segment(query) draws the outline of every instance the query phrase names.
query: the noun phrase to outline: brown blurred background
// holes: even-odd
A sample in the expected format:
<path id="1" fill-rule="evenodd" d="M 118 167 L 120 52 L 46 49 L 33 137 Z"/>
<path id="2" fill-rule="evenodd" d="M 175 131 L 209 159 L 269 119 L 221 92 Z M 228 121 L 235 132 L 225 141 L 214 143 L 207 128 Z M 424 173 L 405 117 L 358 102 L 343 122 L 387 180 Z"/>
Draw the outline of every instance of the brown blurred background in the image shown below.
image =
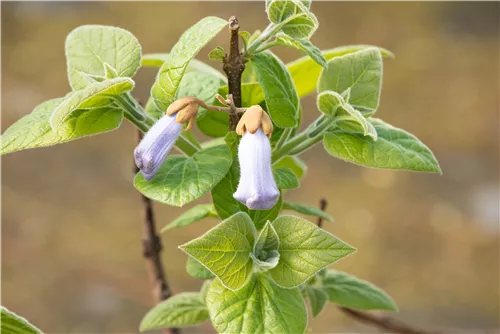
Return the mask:
<path id="1" fill-rule="evenodd" d="M 311 7 L 321 24 L 312 41 L 322 49 L 349 44 L 375 44 L 394 51 L 396 60 L 386 60 L 383 93 L 377 116 L 416 135 L 434 151 L 441 164 L 444 175 L 364 169 L 329 157 L 319 146 L 302 156 L 311 165 L 300 190 L 288 191 L 286 199 L 316 205 L 321 197 L 329 199 L 328 211 L 337 221 L 324 227 L 359 249 L 357 253 L 334 266 L 380 285 L 397 301 L 401 311 L 394 316 L 424 328 L 492 329 L 499 325 L 499 149 L 498 139 L 499 113 L 499 2 L 444 2 L 370 3 L 317 2 Z M 139 195 L 131 183 L 132 153 L 136 141 L 133 128 L 127 122 L 115 132 L 48 148 L 20 152 L 2 157 L 2 304 L 25 316 L 48 333 L 136 333 L 140 319 L 152 305 L 150 286 L 141 250 L 141 217 Z M 116 25 L 131 31 L 141 42 L 144 53 L 168 52 L 183 31 L 205 15 L 238 16 L 243 30 L 263 29 L 267 24 L 263 2 L 35 2 L 2 3 L 2 131 L 41 102 L 68 93 L 63 43 L 68 32 L 82 24 Z M 174 292 L 198 289 L 202 282 L 188 276 L 184 269 L 186 257 L 176 246 L 203 233 L 217 222 L 208 220 L 164 234 L 166 271 Z M 377 332 L 372 328 L 352 322 L 331 305 L 317 319 L 310 321 L 311 333 Z M 146 99 L 156 71 L 142 68 L 136 77 L 136 96 Z M 158 223 L 163 227 L 183 210 L 156 204 Z M 222 33 L 197 57 L 219 68 L 220 64 L 208 60 L 207 52 L 217 45 L 227 46 L 227 35 Z M 316 117 L 313 95 L 303 100 L 306 123 Z M 280 48 L 275 52 L 287 62 L 302 56 L 296 50 Z M 214 332 L 208 323 L 200 328 L 186 329 L 184 333 Z M 195 203 L 209 202 L 209 195 Z"/>

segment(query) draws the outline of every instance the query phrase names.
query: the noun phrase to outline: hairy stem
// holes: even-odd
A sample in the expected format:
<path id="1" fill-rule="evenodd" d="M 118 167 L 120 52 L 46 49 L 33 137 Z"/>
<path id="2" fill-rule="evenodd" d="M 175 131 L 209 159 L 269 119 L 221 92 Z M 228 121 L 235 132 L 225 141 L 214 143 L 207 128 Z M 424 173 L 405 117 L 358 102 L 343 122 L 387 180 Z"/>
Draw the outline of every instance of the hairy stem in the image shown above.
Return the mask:
<path id="1" fill-rule="evenodd" d="M 171 297 L 172 293 L 167 280 L 160 255 L 163 247 L 161 240 L 157 232 L 152 200 L 141 194 L 141 201 L 143 208 L 143 215 L 144 219 L 143 228 L 143 236 L 142 240 L 143 248 L 143 255 L 146 259 L 149 274 L 153 287 L 153 296 L 157 304 Z M 179 334 L 180 330 L 176 328 L 167 328 L 162 331 L 166 334 Z M 138 143 L 142 138 L 142 133 L 138 130 Z M 136 174 L 139 170 L 134 164 L 134 171 Z"/>
<path id="2" fill-rule="evenodd" d="M 229 20 L 230 44 L 229 51 L 229 55 L 224 58 L 223 63 L 223 69 L 228 79 L 229 94 L 231 94 L 234 100 L 234 107 L 241 107 L 242 100 L 241 97 L 241 78 L 245 67 L 239 47 L 239 24 L 238 19 L 233 15 Z M 240 116 L 234 109 L 229 111 L 229 130 L 234 131 L 240 118 Z"/>

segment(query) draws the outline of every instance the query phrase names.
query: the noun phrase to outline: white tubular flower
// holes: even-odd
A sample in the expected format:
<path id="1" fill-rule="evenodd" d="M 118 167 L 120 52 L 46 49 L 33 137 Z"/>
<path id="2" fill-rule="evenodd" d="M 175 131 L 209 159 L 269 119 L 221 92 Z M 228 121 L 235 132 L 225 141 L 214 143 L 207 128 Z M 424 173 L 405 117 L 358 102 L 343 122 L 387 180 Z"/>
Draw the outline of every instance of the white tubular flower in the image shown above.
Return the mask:
<path id="1" fill-rule="evenodd" d="M 134 151 L 135 162 L 137 166 L 141 171 L 146 180 L 151 180 L 154 176 L 165 160 L 168 154 L 175 143 L 181 132 L 183 125 L 176 121 L 176 114 L 166 115 L 156 122 L 146 134 Z"/>
<path id="2" fill-rule="evenodd" d="M 198 99 L 191 97 L 185 97 L 176 101 L 169 106 L 167 110 L 166 115 L 157 121 L 146 134 L 134 151 L 135 162 L 137 166 L 141 171 L 146 180 L 151 180 L 155 175 L 165 160 L 180 134 L 183 126 L 183 122 L 189 122 L 186 130 L 190 129 L 197 114 L 198 110 Z"/>
<path id="3" fill-rule="evenodd" d="M 239 144 L 238 155 L 240 166 L 240 178 L 237 190 L 233 195 L 234 198 L 246 205 L 249 209 L 256 210 L 266 210 L 272 208 L 278 201 L 280 194 L 272 173 L 271 160 L 271 146 L 268 138 L 273 130 L 271 121 L 265 112 L 258 106 L 253 106 L 247 110 L 237 126 L 237 133 L 243 136 Z"/>

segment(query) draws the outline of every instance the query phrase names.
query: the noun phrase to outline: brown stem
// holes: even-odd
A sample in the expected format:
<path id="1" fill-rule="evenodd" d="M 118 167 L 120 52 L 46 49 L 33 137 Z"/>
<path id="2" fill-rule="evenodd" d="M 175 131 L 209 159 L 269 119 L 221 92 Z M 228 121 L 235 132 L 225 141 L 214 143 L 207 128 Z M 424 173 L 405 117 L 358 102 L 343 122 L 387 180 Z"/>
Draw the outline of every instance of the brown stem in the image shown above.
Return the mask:
<path id="1" fill-rule="evenodd" d="M 161 240 L 157 232 L 152 201 L 141 193 L 141 200 L 143 208 L 144 225 L 142 242 L 143 246 L 143 255 L 146 259 L 149 274 L 153 287 L 153 296 L 157 304 L 169 298 L 172 294 L 167 281 L 163 265 L 160 255 L 163 247 Z M 177 328 L 167 328 L 162 331 L 166 334 L 179 334 L 180 330 Z M 137 130 L 139 143 L 143 136 L 141 131 Z M 134 162 L 134 171 L 136 174 L 139 170 Z"/>
<path id="2" fill-rule="evenodd" d="M 224 56 L 223 65 L 223 69 L 228 79 L 229 94 L 233 96 L 235 107 L 241 107 L 242 100 L 241 99 L 241 78 L 245 67 L 239 47 L 239 24 L 238 20 L 234 15 L 228 20 L 229 24 L 230 40 L 229 55 Z M 233 109 L 229 114 L 229 130 L 233 131 L 235 130 L 240 117 Z"/>
<path id="3" fill-rule="evenodd" d="M 361 322 L 369 324 L 379 328 L 393 333 L 402 334 L 437 334 L 442 332 L 434 331 L 427 331 L 415 328 L 412 327 L 396 319 L 386 316 L 380 316 L 366 312 L 351 309 L 343 307 L 338 307 L 342 312 L 352 318 Z"/>
<path id="4" fill-rule="evenodd" d="M 381 329 L 386 330 L 393 333 L 402 334 L 436 334 L 441 333 L 436 331 L 426 331 L 419 329 L 414 328 L 400 321 L 387 316 L 379 316 L 371 313 L 355 310 L 349 308 L 343 307 L 338 307 L 340 311 L 352 318 L 352 319 L 372 325 Z M 327 205 L 327 201 L 325 198 L 321 198 L 319 206 L 322 211 L 326 210 Z M 322 228 L 323 219 L 319 216 L 317 223 L 318 227 Z"/>

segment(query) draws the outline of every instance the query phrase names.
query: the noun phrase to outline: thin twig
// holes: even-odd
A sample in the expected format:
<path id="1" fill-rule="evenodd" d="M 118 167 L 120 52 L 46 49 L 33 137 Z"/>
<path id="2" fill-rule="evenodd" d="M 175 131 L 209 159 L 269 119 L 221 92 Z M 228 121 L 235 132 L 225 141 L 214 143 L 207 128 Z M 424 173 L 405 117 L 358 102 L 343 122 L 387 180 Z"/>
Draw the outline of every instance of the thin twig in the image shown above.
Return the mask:
<path id="1" fill-rule="evenodd" d="M 436 331 L 427 331 L 415 328 L 408 325 L 396 319 L 386 316 L 380 316 L 370 313 L 362 311 L 354 310 L 349 308 L 343 307 L 338 307 L 340 311 L 352 318 L 352 319 L 372 325 L 381 329 L 386 330 L 393 333 L 402 334 L 436 334 L 441 333 Z M 326 198 L 321 198 L 319 206 L 322 211 L 326 211 L 325 210 L 328 204 Z M 321 217 L 318 217 L 317 224 L 318 227 L 322 228 L 322 224 L 323 220 Z"/>
<path id="2" fill-rule="evenodd" d="M 208 110 L 215 111 L 233 113 L 241 114 L 245 112 L 248 108 L 239 108 L 234 106 L 234 102 L 230 93 L 225 100 L 221 95 L 217 94 L 216 93 L 216 98 L 218 99 L 221 104 L 228 106 L 229 107 L 223 107 L 211 105 L 206 104 L 203 100 L 198 100 L 198 104 L 202 107 Z"/>
<path id="3" fill-rule="evenodd" d="M 393 333 L 402 334 L 437 334 L 442 332 L 434 331 L 427 331 L 415 328 L 408 325 L 399 320 L 386 316 L 380 316 L 370 313 L 351 309 L 343 307 L 338 307 L 343 313 L 356 320 L 368 324 L 370 324 L 381 329 L 383 329 Z"/>
<path id="4" fill-rule="evenodd" d="M 153 287 L 153 296 L 156 303 L 159 303 L 173 295 L 167 281 L 162 261 L 160 256 L 163 246 L 160 238 L 157 232 L 152 201 L 141 193 L 141 200 L 143 208 L 144 224 L 142 243 L 143 243 L 143 255 L 146 259 L 149 274 Z M 167 328 L 163 330 L 165 334 L 179 334 L 180 330 L 177 328 Z M 138 130 L 138 143 L 142 138 L 142 132 Z M 136 173 L 140 171 L 134 162 L 134 172 Z"/>
<path id="5" fill-rule="evenodd" d="M 230 39 L 229 55 L 226 55 L 223 60 L 223 69 L 228 79 L 228 89 L 234 100 L 233 105 L 238 108 L 241 107 L 242 102 L 241 95 L 241 80 L 242 74 L 245 68 L 244 62 L 239 47 L 239 24 L 238 19 L 233 15 L 228 21 L 229 25 Z M 233 110 L 229 114 L 229 130 L 234 131 L 240 118 L 239 114 Z"/>

